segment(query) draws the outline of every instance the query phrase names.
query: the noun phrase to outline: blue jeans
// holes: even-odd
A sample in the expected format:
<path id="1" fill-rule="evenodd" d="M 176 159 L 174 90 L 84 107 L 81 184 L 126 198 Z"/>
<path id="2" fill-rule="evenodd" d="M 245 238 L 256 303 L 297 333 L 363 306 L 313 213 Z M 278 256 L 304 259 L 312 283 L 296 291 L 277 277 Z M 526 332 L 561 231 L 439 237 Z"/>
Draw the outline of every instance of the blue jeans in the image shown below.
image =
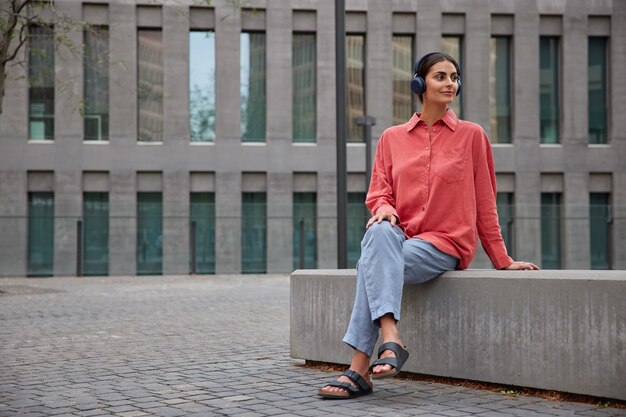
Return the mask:
<path id="1" fill-rule="evenodd" d="M 387 220 L 379 223 L 374 223 L 368 228 L 361 243 L 361 256 L 357 265 L 357 276 L 356 297 L 349 325 L 343 341 L 352 347 L 372 356 L 373 350 L 378 337 L 380 325 L 378 319 L 386 314 L 392 313 L 396 321 L 400 319 L 400 306 L 404 284 L 416 284 L 426 282 L 449 270 L 454 270 L 458 262 L 458 258 L 440 251 L 428 242 L 417 238 L 407 239 L 400 227 L 391 225 Z"/>

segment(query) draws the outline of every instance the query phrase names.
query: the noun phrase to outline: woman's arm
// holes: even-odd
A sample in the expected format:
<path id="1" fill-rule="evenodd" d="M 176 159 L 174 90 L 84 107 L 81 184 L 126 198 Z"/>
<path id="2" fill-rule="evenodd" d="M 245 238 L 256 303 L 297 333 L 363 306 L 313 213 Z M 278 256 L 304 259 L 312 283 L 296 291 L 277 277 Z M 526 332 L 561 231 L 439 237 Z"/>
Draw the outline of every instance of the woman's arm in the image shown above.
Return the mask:
<path id="1" fill-rule="evenodd" d="M 378 143 L 372 169 L 372 173 L 368 192 L 365 203 L 372 216 L 365 227 L 369 227 L 375 221 L 379 223 L 384 220 L 390 221 L 394 225 L 399 223 L 399 218 L 395 207 L 396 203 L 393 190 L 393 182 L 391 178 L 391 163 L 385 139 L 385 134 L 384 132 Z"/>

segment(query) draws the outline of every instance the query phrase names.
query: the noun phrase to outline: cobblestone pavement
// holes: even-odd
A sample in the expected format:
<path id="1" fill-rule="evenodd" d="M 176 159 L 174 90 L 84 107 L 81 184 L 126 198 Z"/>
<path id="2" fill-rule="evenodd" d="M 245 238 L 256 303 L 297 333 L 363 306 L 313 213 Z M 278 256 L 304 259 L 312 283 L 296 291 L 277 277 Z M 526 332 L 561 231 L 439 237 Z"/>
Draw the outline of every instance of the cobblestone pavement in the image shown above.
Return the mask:
<path id="1" fill-rule="evenodd" d="M 303 367 L 303 362 L 289 358 L 289 279 L 283 275 L 243 276 L 223 275 L 211 277 L 144 277 L 0 279 L 0 416 L 112 416 L 134 417 L 147 415 L 164 416 L 459 416 L 626 416 L 626 410 L 577 403 L 551 402 L 532 397 L 511 397 L 497 393 L 403 379 L 391 379 L 377 384 L 373 395 L 349 401 L 320 400 L 315 393 L 323 383 L 334 378 L 336 374 Z"/>

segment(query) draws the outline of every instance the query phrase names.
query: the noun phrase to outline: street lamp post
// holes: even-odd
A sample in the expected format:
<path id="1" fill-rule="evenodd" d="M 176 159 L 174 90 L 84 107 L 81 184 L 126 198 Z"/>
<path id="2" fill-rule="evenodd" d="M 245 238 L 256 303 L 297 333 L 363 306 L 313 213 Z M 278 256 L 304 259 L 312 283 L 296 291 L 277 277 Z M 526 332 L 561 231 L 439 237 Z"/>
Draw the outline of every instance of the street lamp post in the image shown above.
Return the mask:
<path id="1" fill-rule="evenodd" d="M 346 132 L 346 112 L 345 108 L 346 98 L 346 75 L 345 70 L 346 66 L 345 49 L 345 0 L 335 0 L 335 23 L 336 45 L 336 131 L 337 135 L 336 142 L 337 173 L 336 171 L 337 191 L 337 244 L 338 268 L 343 269 L 347 268 L 347 159 L 346 140 L 345 136 Z"/>

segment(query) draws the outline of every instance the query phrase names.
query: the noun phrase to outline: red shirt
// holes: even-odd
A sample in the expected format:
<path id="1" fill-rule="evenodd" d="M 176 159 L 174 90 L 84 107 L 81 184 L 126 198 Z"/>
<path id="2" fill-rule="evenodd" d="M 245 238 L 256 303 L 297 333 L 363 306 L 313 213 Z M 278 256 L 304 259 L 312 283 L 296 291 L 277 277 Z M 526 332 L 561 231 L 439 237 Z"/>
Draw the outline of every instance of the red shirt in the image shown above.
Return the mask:
<path id="1" fill-rule="evenodd" d="M 429 242 L 443 252 L 459 258 L 457 269 L 466 269 L 475 255 L 478 236 L 491 261 L 498 270 L 514 262 L 508 255 L 502 238 L 498 220 L 496 202 L 496 183 L 492 151 L 487 135 L 479 125 L 458 119 L 452 110 L 448 109 L 429 129 L 417 112 L 407 123 L 386 129 L 378 142 L 366 204 L 371 213 L 392 212 L 399 220 L 399 224 L 408 238 L 420 238 Z"/>

